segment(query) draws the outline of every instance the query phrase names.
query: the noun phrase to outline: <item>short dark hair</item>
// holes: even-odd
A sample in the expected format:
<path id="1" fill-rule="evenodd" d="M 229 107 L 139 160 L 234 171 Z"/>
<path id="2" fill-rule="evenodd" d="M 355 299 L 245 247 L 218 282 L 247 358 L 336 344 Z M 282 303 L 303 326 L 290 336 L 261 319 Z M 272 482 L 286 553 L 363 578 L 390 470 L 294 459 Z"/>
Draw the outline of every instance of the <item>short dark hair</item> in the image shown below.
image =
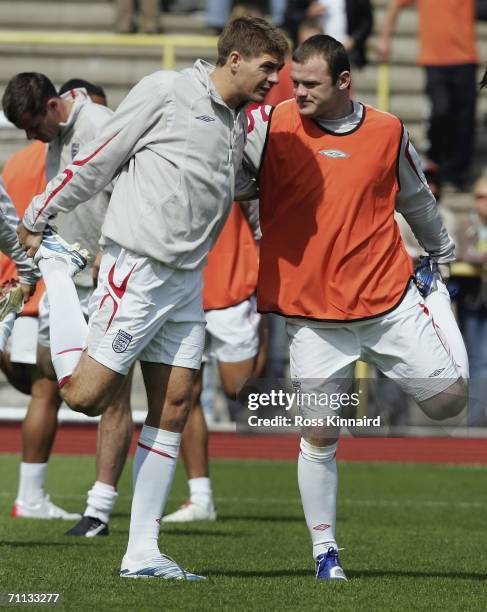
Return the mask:
<path id="1" fill-rule="evenodd" d="M 279 61 L 283 62 L 285 56 L 288 51 L 288 44 L 284 34 L 264 19 L 256 17 L 240 17 L 232 20 L 226 25 L 218 40 L 218 49 L 217 66 L 223 66 L 226 62 L 228 57 L 232 51 L 236 51 L 242 55 L 245 59 L 250 59 L 266 53 L 275 56 Z"/>
<path id="2" fill-rule="evenodd" d="M 74 78 L 67 81 L 60 87 L 59 94 L 61 95 L 73 89 L 82 88 L 86 89 L 89 96 L 93 95 L 105 98 L 106 100 L 106 95 L 104 89 L 100 86 L 83 79 L 78 78 Z"/>
<path id="3" fill-rule="evenodd" d="M 350 63 L 347 52 L 342 44 L 331 36 L 322 34 L 318 34 L 311 37 L 294 50 L 292 60 L 297 63 L 303 63 L 316 56 L 326 60 L 328 65 L 333 84 L 336 84 L 341 73 L 345 71 L 350 71 Z"/>
<path id="4" fill-rule="evenodd" d="M 24 113 L 29 113 L 33 116 L 45 116 L 47 112 L 47 104 L 48 100 L 59 96 L 53 84 L 48 77 L 40 73 L 30 72 L 20 73 L 11 78 L 6 87 L 2 100 L 2 104 L 5 115 L 11 123 L 16 124 L 20 121 L 21 117 Z"/>

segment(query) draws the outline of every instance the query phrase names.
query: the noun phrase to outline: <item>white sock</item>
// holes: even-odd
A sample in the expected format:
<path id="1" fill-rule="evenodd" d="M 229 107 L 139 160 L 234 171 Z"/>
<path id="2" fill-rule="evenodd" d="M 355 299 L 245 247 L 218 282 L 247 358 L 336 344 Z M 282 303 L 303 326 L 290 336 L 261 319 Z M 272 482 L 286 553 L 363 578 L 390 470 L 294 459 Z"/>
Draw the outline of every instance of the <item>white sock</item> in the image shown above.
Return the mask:
<path id="1" fill-rule="evenodd" d="M 190 493 L 190 501 L 210 511 L 214 511 L 214 506 L 212 494 L 211 481 L 210 477 L 200 477 L 189 479 L 188 482 Z"/>
<path id="2" fill-rule="evenodd" d="M 305 518 L 311 537 L 313 548 L 313 556 L 316 560 L 318 555 L 326 552 L 330 546 L 337 547 L 335 539 L 336 511 L 336 501 L 338 480 L 335 455 L 337 444 L 324 447 L 315 447 L 302 438 L 300 446 L 301 450 L 298 461 L 298 481 Z"/>
<path id="3" fill-rule="evenodd" d="M 133 475 L 134 487 L 129 534 L 129 539 L 125 559 L 131 562 L 145 561 L 160 555 L 158 540 L 160 521 L 173 479 L 178 456 L 181 438 L 181 434 L 167 431 L 144 425 L 141 432 L 133 464 Z"/>
<path id="4" fill-rule="evenodd" d="M 452 358 L 456 365 L 460 376 L 465 379 L 469 379 L 469 372 L 468 357 L 465 345 L 460 331 L 451 308 L 451 303 L 449 293 L 444 283 L 438 282 L 438 289 L 425 298 L 425 303 L 430 311 L 440 337 L 445 340 Z"/>
<path id="5" fill-rule="evenodd" d="M 96 481 L 93 486 L 88 492 L 87 505 L 84 515 L 97 518 L 105 523 L 108 523 L 110 514 L 112 511 L 118 494 L 114 486 L 97 481 Z"/>
<path id="6" fill-rule="evenodd" d="M 37 503 L 45 494 L 43 489 L 48 463 L 29 463 L 21 462 L 20 466 L 19 481 L 19 485 L 17 497 L 17 501 L 23 502 L 29 504 Z"/>
<path id="7" fill-rule="evenodd" d="M 72 279 L 69 275 L 67 264 L 62 261 L 54 259 L 40 259 L 39 266 L 45 282 L 49 303 L 50 339 L 52 362 L 59 382 L 72 375 L 81 357 L 88 331 L 88 327 L 83 314 L 76 289 Z"/>
<path id="8" fill-rule="evenodd" d="M 15 321 L 17 317 L 17 313 L 11 310 L 0 323 L 0 352 L 3 352 L 5 350 L 7 343 L 12 331 Z"/>

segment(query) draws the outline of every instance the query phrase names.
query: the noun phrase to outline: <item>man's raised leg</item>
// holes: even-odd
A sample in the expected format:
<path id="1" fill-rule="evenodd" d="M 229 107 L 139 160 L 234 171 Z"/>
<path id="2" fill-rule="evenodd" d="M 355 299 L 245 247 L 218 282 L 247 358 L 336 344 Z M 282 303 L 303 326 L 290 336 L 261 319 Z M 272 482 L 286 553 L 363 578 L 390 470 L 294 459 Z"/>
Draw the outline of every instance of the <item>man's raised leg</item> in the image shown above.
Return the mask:
<path id="1" fill-rule="evenodd" d="M 69 272 L 68 265 L 62 260 L 53 258 L 49 259 L 40 259 L 39 264 L 45 282 L 50 308 L 50 344 L 53 364 L 59 385 L 63 385 L 73 373 L 81 356 L 88 332 L 88 327 L 83 314 L 76 289 Z"/>
<path id="2" fill-rule="evenodd" d="M 81 412 L 89 416 L 97 416 L 102 414 L 108 407 L 119 392 L 125 376 L 103 365 L 91 357 L 84 351 L 72 375 L 66 378 L 61 389 L 61 396 L 71 409 L 77 412 Z M 51 323 L 51 329 L 55 326 Z"/>

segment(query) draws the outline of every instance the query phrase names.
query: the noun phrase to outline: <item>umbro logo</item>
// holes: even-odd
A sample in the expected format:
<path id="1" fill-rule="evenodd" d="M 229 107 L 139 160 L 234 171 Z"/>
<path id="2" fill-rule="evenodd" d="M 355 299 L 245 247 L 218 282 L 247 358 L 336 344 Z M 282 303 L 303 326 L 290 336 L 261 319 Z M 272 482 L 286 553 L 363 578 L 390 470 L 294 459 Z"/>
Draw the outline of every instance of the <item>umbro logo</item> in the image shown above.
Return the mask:
<path id="1" fill-rule="evenodd" d="M 330 527 L 330 525 L 328 524 L 322 523 L 324 524 L 320 524 L 313 527 L 313 530 L 320 531 L 324 531 Z"/>
<path id="2" fill-rule="evenodd" d="M 445 368 L 441 368 L 436 370 L 429 375 L 429 377 L 436 377 L 443 372 Z"/>
<path id="3" fill-rule="evenodd" d="M 197 117 L 196 118 L 196 119 L 201 120 L 206 122 L 210 122 L 215 121 L 215 118 L 207 115 L 202 115 Z"/>
<path id="4" fill-rule="evenodd" d="M 339 150 L 334 149 L 331 149 L 327 150 L 323 150 L 319 151 L 319 154 L 327 157 L 335 159 L 338 158 L 349 158 L 350 154 L 344 152 Z"/>

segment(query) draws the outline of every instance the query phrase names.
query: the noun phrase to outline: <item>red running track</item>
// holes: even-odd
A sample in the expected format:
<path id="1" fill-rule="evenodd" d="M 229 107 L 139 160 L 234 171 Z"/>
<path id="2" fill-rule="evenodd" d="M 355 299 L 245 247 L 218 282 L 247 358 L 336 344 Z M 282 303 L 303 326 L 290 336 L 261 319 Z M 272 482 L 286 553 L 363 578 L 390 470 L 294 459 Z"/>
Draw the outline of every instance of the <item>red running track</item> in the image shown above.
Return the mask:
<path id="1" fill-rule="evenodd" d="M 346 461 L 372 461 L 427 463 L 481 464 L 487 464 L 487 439 L 473 438 L 354 438 L 342 437 L 339 444 L 338 459 Z M 298 452 L 299 439 L 294 436 L 250 436 L 231 433 L 211 433 L 209 444 L 210 457 L 217 458 L 248 459 L 296 459 Z M 59 427 L 53 452 L 60 454 L 96 454 L 96 428 L 92 425 L 64 424 Z M 21 452 L 21 423 L 0 423 L 0 452 L 17 453 Z M 138 436 L 138 428 L 132 442 L 131 453 L 133 454 Z"/>

